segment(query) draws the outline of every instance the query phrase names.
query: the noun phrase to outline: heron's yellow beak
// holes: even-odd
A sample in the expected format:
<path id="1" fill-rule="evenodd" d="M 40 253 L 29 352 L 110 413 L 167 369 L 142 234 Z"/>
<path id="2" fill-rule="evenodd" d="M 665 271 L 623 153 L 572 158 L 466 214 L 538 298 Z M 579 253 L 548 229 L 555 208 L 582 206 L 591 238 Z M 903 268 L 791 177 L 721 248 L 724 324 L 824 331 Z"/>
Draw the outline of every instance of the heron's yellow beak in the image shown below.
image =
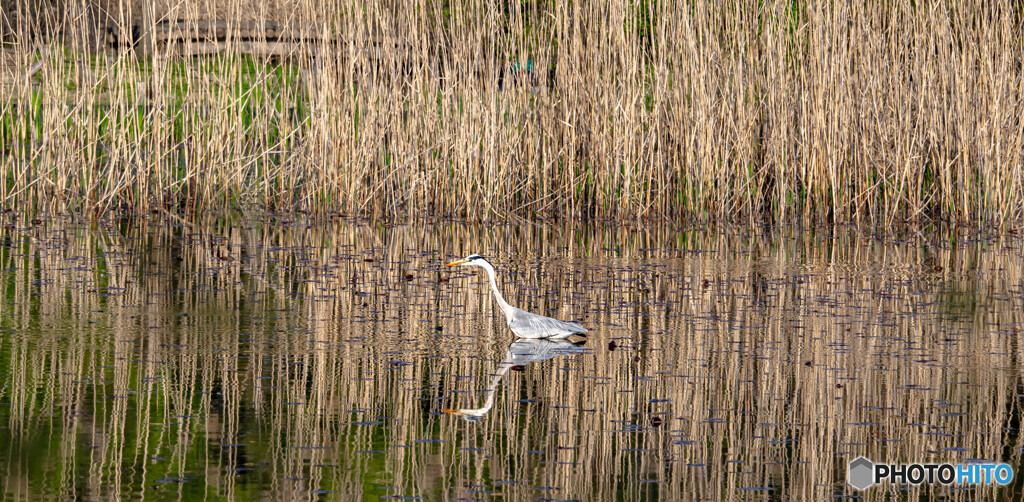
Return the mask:
<path id="1" fill-rule="evenodd" d="M 471 260 L 462 259 L 464 260 L 460 260 L 448 263 L 444 266 L 449 267 L 459 265 L 469 262 Z"/>
<path id="2" fill-rule="evenodd" d="M 443 409 L 444 413 L 453 414 L 461 414 L 460 410 L 454 409 Z"/>

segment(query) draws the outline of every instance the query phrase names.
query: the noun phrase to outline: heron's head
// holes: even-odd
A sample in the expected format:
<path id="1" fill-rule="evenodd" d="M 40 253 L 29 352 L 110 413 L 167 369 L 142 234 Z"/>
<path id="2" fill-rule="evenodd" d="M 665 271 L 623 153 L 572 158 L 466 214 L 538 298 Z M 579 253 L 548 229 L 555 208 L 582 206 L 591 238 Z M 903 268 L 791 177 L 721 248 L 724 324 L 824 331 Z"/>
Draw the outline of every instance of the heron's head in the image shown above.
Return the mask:
<path id="1" fill-rule="evenodd" d="M 463 265 L 481 266 L 485 263 L 487 263 L 483 256 L 476 254 L 472 254 L 463 259 L 448 263 L 444 266 L 449 267 Z"/>
<path id="2" fill-rule="evenodd" d="M 445 409 L 444 412 L 450 414 L 458 416 L 470 422 L 476 422 L 480 420 L 490 411 L 490 407 L 477 409 Z"/>

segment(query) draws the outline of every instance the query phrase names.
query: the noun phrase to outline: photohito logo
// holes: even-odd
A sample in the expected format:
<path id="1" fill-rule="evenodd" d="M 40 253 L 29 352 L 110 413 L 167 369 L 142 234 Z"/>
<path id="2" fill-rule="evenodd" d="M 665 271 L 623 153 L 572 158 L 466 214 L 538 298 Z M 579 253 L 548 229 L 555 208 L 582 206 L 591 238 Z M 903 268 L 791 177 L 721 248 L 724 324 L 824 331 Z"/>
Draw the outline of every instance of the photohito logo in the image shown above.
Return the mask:
<path id="1" fill-rule="evenodd" d="M 1012 467 L 1006 464 L 982 463 L 960 464 L 876 464 L 862 456 L 851 461 L 848 467 L 848 484 L 859 490 L 864 490 L 887 480 L 892 483 L 896 483 L 916 485 L 940 483 L 944 485 L 955 484 L 966 485 L 996 484 L 1001 486 L 1009 484 L 1013 479 L 1014 473 Z"/>

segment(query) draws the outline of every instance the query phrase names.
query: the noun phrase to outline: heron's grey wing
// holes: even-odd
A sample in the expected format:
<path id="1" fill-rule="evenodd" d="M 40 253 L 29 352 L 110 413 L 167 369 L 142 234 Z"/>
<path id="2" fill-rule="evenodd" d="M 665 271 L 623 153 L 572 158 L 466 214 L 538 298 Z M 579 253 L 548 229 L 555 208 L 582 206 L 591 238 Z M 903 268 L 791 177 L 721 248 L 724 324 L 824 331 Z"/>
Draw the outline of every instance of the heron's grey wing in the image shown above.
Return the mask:
<path id="1" fill-rule="evenodd" d="M 509 324 L 510 329 L 518 336 L 528 338 L 558 338 L 585 333 L 589 330 L 576 323 L 562 321 L 516 309 L 513 320 Z"/>
<path id="2" fill-rule="evenodd" d="M 541 339 L 518 339 L 510 345 L 505 358 L 498 366 L 523 365 L 567 355 L 577 354 L 586 351 L 586 347 L 580 343 L 575 343 L 564 340 Z"/>

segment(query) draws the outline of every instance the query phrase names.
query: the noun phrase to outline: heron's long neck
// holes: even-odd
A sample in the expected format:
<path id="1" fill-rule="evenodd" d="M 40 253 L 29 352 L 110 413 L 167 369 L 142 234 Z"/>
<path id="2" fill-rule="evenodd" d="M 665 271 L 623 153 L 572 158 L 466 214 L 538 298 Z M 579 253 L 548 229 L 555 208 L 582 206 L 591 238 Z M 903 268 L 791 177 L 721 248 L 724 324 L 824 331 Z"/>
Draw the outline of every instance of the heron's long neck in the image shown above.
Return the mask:
<path id="1" fill-rule="evenodd" d="M 493 407 L 495 394 L 498 386 L 503 376 L 508 370 L 507 367 L 503 369 L 499 369 L 499 372 L 494 375 L 486 391 L 486 397 L 483 409 L 489 410 Z"/>
<path id="2" fill-rule="evenodd" d="M 501 380 L 506 373 L 514 366 L 513 361 L 514 355 L 510 352 L 506 357 L 506 359 L 500 362 L 488 386 L 485 391 L 485 401 L 482 407 L 476 409 L 462 410 L 470 415 L 480 417 L 490 412 L 494 405 L 496 391 Z"/>
<path id="3" fill-rule="evenodd" d="M 503 377 L 514 365 L 507 359 L 499 363 L 487 389 L 486 390 L 486 398 L 484 406 L 481 408 L 488 410 L 492 408 L 494 403 L 494 396 L 500 382 Z"/>
<path id="4" fill-rule="evenodd" d="M 513 313 L 512 308 L 504 299 L 496 285 L 495 272 L 492 266 L 485 261 L 482 265 L 485 270 L 486 270 L 491 290 L 500 308 L 505 316 L 507 321 L 511 321 Z"/>

